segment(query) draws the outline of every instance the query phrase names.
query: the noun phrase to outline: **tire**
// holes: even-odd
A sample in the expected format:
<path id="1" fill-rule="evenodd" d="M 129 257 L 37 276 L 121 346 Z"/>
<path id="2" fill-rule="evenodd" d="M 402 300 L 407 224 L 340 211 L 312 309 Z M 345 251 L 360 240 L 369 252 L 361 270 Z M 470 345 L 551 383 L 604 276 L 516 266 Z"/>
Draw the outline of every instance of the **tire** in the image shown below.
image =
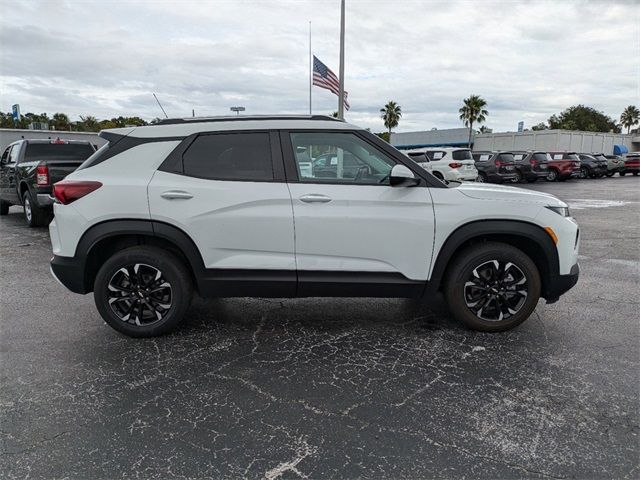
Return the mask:
<path id="1" fill-rule="evenodd" d="M 607 171 L 606 176 L 610 178 L 613 177 L 613 176 L 615 172 L 608 172 Z"/>
<path id="2" fill-rule="evenodd" d="M 515 175 L 517 176 L 511 180 L 511 183 L 513 183 L 517 184 L 522 182 L 523 181 L 523 177 L 520 171 L 516 170 Z"/>
<path id="3" fill-rule="evenodd" d="M 633 172 L 633 176 L 638 176 L 638 172 Z"/>
<path id="4" fill-rule="evenodd" d="M 487 183 L 487 179 L 485 174 L 483 173 L 479 173 L 478 177 L 476 178 L 476 182 L 483 183 Z"/>
<path id="5" fill-rule="evenodd" d="M 626 174 L 626 172 L 621 172 L 623 171 L 619 172 L 619 176 L 624 177 Z"/>
<path id="6" fill-rule="evenodd" d="M 10 206 L 10 203 L 3 201 L 5 200 L 0 200 L 0 216 L 4 216 L 8 215 L 9 210 Z"/>
<path id="7" fill-rule="evenodd" d="M 532 313 L 536 307 L 540 297 L 541 287 L 540 275 L 533 261 L 520 250 L 510 245 L 497 242 L 487 242 L 468 247 L 456 256 L 454 262 L 448 267 L 444 287 L 444 294 L 450 311 L 456 319 L 461 321 L 470 329 L 487 332 L 496 332 L 510 330 L 525 321 Z M 499 280 L 497 284 L 483 280 L 491 277 L 491 273 Z M 502 308 L 498 309 L 499 301 L 504 302 Z M 479 302 L 486 304 L 477 309 Z M 518 282 L 524 279 L 523 288 Z M 491 291 L 487 290 L 486 284 L 490 284 Z M 500 268 L 494 267 L 497 261 Z M 474 271 L 479 275 L 477 279 Z M 508 284 L 503 287 L 502 282 Z"/>
<path id="8" fill-rule="evenodd" d="M 175 329 L 181 324 L 190 305 L 193 293 L 193 286 L 190 272 L 183 262 L 170 252 L 156 247 L 136 246 L 119 251 L 112 256 L 100 267 L 94 283 L 94 301 L 101 316 L 112 328 L 130 337 L 152 337 L 165 334 Z M 146 293 L 144 285 L 153 292 L 155 287 L 155 293 Z M 123 296 L 124 300 L 112 300 Z"/>
<path id="9" fill-rule="evenodd" d="M 580 172 L 580 179 L 586 179 L 590 177 L 591 175 L 589 171 L 586 167 L 581 167 Z"/>
<path id="10" fill-rule="evenodd" d="M 34 201 L 29 190 L 26 190 L 23 195 L 23 203 L 25 220 L 28 226 L 32 228 L 39 227 L 46 225 L 47 220 L 48 216 L 46 211 L 38 206 Z"/>
<path id="11" fill-rule="evenodd" d="M 547 176 L 547 181 L 554 182 L 560 181 L 559 180 L 559 174 L 557 170 L 555 169 L 550 169 Z"/>

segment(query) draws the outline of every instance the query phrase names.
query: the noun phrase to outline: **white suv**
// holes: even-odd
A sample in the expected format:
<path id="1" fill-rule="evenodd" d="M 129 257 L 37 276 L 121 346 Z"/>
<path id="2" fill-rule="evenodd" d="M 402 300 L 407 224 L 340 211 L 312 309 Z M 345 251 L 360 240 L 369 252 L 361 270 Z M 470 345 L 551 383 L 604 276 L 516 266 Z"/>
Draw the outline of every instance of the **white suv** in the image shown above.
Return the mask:
<path id="1" fill-rule="evenodd" d="M 195 290 L 203 297 L 397 297 L 428 298 L 442 290 L 453 315 L 471 328 L 487 331 L 502 331 L 520 324 L 533 312 L 541 296 L 552 303 L 577 282 L 579 233 L 565 203 L 550 195 L 511 187 L 451 183 L 448 187 L 373 134 L 352 125 L 326 117 L 308 116 L 300 117 L 247 117 L 167 120 L 153 126 L 108 130 L 100 135 L 109 142 L 54 188 L 56 217 L 49 227 L 54 255 L 50 265 L 53 275 L 71 291 L 83 294 L 93 291 L 97 309 L 108 324 L 127 335 L 141 337 L 166 333 L 182 323 Z"/>
<path id="2" fill-rule="evenodd" d="M 471 152 L 468 148 L 461 148 L 439 147 L 437 148 L 422 148 L 405 151 L 405 154 L 425 169 L 441 180 L 456 181 L 475 181 L 478 177 L 478 173 Z"/>

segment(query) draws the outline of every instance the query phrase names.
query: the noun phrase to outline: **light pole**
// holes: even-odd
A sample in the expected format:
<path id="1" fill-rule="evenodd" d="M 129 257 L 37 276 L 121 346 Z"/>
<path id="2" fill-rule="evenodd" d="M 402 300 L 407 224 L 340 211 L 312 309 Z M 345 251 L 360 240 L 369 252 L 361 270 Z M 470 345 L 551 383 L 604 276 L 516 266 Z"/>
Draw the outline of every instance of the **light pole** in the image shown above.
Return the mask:
<path id="1" fill-rule="evenodd" d="M 236 112 L 238 116 L 241 112 L 245 111 L 245 107 L 241 106 L 236 106 L 234 107 L 230 107 L 230 110 Z"/>
<path id="2" fill-rule="evenodd" d="M 345 27 L 345 0 L 341 0 L 341 11 L 340 34 L 340 45 L 339 68 L 339 88 L 338 111 L 338 118 L 342 120 L 344 119 L 344 49 Z"/>

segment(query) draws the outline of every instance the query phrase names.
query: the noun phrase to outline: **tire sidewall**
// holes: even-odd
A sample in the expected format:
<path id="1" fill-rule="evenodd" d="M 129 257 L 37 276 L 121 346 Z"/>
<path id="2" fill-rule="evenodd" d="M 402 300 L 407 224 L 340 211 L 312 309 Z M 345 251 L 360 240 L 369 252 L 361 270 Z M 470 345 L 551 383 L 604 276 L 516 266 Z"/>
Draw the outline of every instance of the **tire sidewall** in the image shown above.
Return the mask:
<path id="1" fill-rule="evenodd" d="M 540 297 L 541 287 L 540 275 L 533 261 L 521 251 L 507 244 L 489 243 L 476 247 L 472 247 L 462 252 L 458 260 L 452 267 L 446 280 L 445 295 L 449 308 L 456 318 L 472 329 L 489 332 L 496 332 L 508 330 L 517 326 L 526 320 L 532 313 L 536 307 Z M 526 301 L 516 315 L 505 321 L 495 322 L 479 319 L 466 305 L 464 295 L 464 285 L 473 269 L 483 263 L 494 259 L 512 262 L 526 275 L 528 284 L 528 293 Z"/>
<path id="2" fill-rule="evenodd" d="M 174 329 L 180 324 L 190 305 L 192 294 L 192 288 L 190 274 L 182 262 L 169 252 L 151 247 L 131 247 L 115 254 L 104 263 L 98 272 L 94 284 L 94 301 L 101 316 L 112 328 L 126 335 L 133 337 L 150 337 L 164 334 Z M 122 267 L 133 263 L 139 263 L 149 265 L 160 270 L 171 286 L 172 294 L 172 304 L 169 311 L 163 319 L 156 323 L 141 326 L 130 324 L 120 319 L 111 308 L 108 302 L 108 285 L 114 274 Z"/>

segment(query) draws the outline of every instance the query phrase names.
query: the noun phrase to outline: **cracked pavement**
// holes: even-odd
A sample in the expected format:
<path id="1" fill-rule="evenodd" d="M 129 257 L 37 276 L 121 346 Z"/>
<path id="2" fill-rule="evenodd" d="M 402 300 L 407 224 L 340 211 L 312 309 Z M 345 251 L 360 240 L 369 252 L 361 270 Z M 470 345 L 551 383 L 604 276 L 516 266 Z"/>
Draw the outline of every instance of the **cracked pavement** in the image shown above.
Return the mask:
<path id="1" fill-rule="evenodd" d="M 262 299 L 194 300 L 186 327 L 173 335 L 140 341 L 121 336 L 101 321 L 90 296 L 73 295 L 51 279 L 47 267 L 51 254 L 47 229 L 27 229 L 17 206 L 0 222 L 0 475 L 5 478 L 355 478 L 637 478 L 639 474 L 639 384 L 640 178 L 617 178 L 526 186 L 556 194 L 571 204 L 582 231 L 581 276 L 578 285 L 553 306 L 540 303 L 534 315 L 517 330 L 496 334 L 470 332 L 448 318 L 442 298 L 423 306 L 413 301 L 389 299 Z"/>

